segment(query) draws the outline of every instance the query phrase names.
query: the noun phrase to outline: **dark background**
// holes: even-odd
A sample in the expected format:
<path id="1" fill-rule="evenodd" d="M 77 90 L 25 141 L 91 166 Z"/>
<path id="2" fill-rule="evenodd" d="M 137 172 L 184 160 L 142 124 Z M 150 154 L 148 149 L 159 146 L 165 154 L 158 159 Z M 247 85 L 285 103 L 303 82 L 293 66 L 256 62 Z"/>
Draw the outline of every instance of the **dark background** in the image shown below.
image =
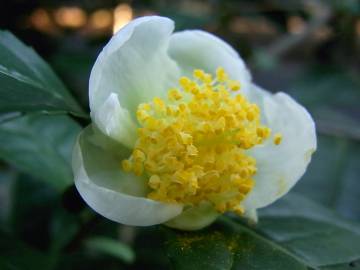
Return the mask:
<path id="1" fill-rule="evenodd" d="M 303 1 L 268 0 L 260 1 L 222 1 L 218 0 L 198 1 L 104 1 L 89 0 L 85 1 L 42 1 L 15 0 L 1 1 L 0 14 L 0 28 L 9 30 L 25 43 L 33 47 L 52 67 L 86 109 L 88 105 L 87 93 L 89 73 L 98 53 L 111 36 L 115 26 L 119 27 L 132 18 L 145 15 L 156 14 L 173 18 L 177 30 L 188 29 L 203 29 L 219 36 L 232 45 L 247 62 L 256 83 L 273 92 L 284 91 L 289 93 L 308 108 L 316 122 L 318 134 L 318 149 L 306 174 L 296 186 L 295 190 L 339 212 L 341 216 L 354 220 L 360 221 L 360 55 L 360 2 L 355 0 Z M 158 229 L 148 228 L 140 230 L 118 225 L 87 213 L 82 213 L 83 226 L 79 233 L 76 229 L 76 215 L 64 214 L 62 202 L 52 190 L 41 182 L 20 173 L 11 166 L 1 163 L 0 180 L 1 227 L 26 245 L 14 243 L 14 247 L 0 246 L 0 250 L 9 252 L 8 256 L 13 256 L 12 251 L 32 248 L 31 260 L 41 260 L 57 269 L 119 269 L 125 268 L 142 269 L 150 265 L 155 269 L 166 268 L 168 264 L 160 249 L 161 238 Z M 89 234 L 99 234 L 119 238 L 134 249 L 137 260 L 129 266 L 111 252 L 107 254 L 97 253 L 86 240 Z M 47 256 L 46 261 L 39 252 L 53 250 L 53 235 L 59 227 L 67 229 L 61 235 L 63 241 L 76 230 L 76 236 L 64 249 L 62 255 Z"/>

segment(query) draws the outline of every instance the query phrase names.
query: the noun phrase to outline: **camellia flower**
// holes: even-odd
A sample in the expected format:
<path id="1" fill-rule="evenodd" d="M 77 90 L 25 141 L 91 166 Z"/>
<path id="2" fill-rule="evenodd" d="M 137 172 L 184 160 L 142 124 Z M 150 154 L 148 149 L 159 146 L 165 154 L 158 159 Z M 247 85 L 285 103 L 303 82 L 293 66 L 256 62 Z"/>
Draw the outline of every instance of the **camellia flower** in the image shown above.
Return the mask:
<path id="1" fill-rule="evenodd" d="M 74 150 L 73 165 L 76 187 L 89 206 L 105 217 L 123 224 L 145 226 L 163 223 L 171 227 L 187 230 L 200 229 L 212 223 L 220 213 L 233 212 L 256 221 L 256 209 L 266 206 L 287 193 L 304 173 L 316 146 L 315 124 L 308 112 L 285 93 L 271 94 L 254 85 L 243 61 L 229 45 L 211 34 L 198 30 L 173 33 L 174 23 L 168 18 L 150 16 L 135 19 L 114 35 L 98 57 L 91 73 L 89 94 L 92 124 L 80 134 Z"/>

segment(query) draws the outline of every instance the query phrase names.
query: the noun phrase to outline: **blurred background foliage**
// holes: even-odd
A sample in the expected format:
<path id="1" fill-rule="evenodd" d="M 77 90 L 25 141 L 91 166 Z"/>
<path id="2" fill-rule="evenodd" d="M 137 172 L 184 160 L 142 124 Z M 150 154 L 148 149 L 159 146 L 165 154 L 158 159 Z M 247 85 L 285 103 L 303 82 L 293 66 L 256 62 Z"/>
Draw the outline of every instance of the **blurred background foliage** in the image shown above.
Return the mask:
<path id="1" fill-rule="evenodd" d="M 26 44 L 31 46 L 49 63 L 86 110 L 88 110 L 88 80 L 92 65 L 101 49 L 113 34 L 134 17 L 155 14 L 171 17 L 175 22 L 176 30 L 191 29 L 203 29 L 219 36 L 232 45 L 246 61 L 257 84 L 273 92 L 284 91 L 289 93 L 308 108 L 316 121 L 318 136 L 318 149 L 306 174 L 294 190 L 337 212 L 340 216 L 360 222 L 360 9 L 360 2 L 356 0 L 256 0 L 192 0 L 167 1 L 163 0 L 124 1 L 100 0 L 57 1 L 43 0 L 6 0 L 1 2 L 0 17 L 0 28 L 9 30 Z M 82 210 L 81 201 L 72 187 L 65 189 L 72 182 L 69 164 L 72 144 L 80 127 L 74 122 L 68 123 L 60 116 L 50 116 L 54 119 L 44 120 L 54 124 L 53 129 L 36 118 L 14 120 L 0 119 L 0 157 L 3 161 L 0 165 L 0 269 L 100 269 L 168 269 L 169 263 L 161 250 L 162 235 L 157 228 L 137 229 L 116 224 L 100 217 L 89 210 Z M 33 158 L 34 151 L 45 154 L 47 160 L 40 160 L 38 167 L 27 167 L 27 161 Z M 18 147 L 20 155 L 15 158 L 7 157 L 14 148 Z M 27 134 L 35 137 L 30 146 Z M 10 144 L 15 135 L 17 139 L 15 147 Z M 354 262 L 348 267 L 357 268 L 358 263 Z M 23 121 L 20 128 L 17 121 Z M 37 177 L 39 170 L 44 171 Z"/>

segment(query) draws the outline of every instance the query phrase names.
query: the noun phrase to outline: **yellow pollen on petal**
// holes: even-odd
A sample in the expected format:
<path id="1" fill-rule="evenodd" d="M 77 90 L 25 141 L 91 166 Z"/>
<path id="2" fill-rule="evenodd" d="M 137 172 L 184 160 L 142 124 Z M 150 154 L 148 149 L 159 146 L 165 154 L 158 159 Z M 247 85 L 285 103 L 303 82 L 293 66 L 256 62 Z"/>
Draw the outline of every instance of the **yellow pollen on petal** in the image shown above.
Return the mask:
<path id="1" fill-rule="evenodd" d="M 274 136 L 274 137 L 273 141 L 275 145 L 279 145 L 282 141 L 282 134 L 278 133 L 277 132 Z"/>
<path id="2" fill-rule="evenodd" d="M 236 91 L 240 90 L 240 82 L 236 81 L 228 81 L 228 86 L 230 90 L 235 91 Z"/>
<path id="3" fill-rule="evenodd" d="M 219 82 L 224 82 L 228 80 L 228 77 L 225 71 L 222 67 L 219 67 L 216 71 L 216 77 Z"/>
<path id="4" fill-rule="evenodd" d="M 257 169 L 255 159 L 247 154 L 247 150 L 261 144 L 270 137 L 271 129 L 261 123 L 260 110 L 257 105 L 249 102 L 245 96 L 239 93 L 232 93 L 240 90 L 240 82 L 231 80 L 223 68 L 219 67 L 214 76 L 199 69 L 193 71 L 193 78 L 183 77 L 179 79 L 179 88 L 168 89 L 167 98 L 156 97 L 151 101 L 139 105 L 136 114 L 140 127 L 137 132 L 138 137 L 131 155 L 128 159 L 122 161 L 123 170 L 147 178 L 150 191 L 147 198 L 169 203 L 179 203 L 184 205 L 195 206 L 204 201 L 210 202 L 216 210 L 222 213 L 228 211 L 242 215 L 245 211 L 241 204 L 255 185 L 254 179 Z M 277 133 L 274 137 L 274 144 L 280 144 L 282 136 Z"/>

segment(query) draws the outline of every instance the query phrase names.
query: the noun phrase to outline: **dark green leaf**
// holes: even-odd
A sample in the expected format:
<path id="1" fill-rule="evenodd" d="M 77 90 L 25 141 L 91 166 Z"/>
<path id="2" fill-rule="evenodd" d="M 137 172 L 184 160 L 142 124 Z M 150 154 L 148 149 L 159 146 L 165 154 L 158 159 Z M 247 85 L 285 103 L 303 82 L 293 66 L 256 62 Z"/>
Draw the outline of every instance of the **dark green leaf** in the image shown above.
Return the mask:
<path id="1" fill-rule="evenodd" d="M 120 242 L 120 241 L 105 237 L 94 237 L 87 239 L 85 243 L 86 247 L 92 250 L 106 254 L 117 258 L 123 261 L 128 263 L 132 263 L 135 259 L 135 255 L 133 251 L 130 247 L 125 244 Z"/>
<path id="2" fill-rule="evenodd" d="M 356 260 L 358 261 L 354 261 L 349 263 L 335 265 L 322 267 L 319 269 L 324 270 L 359 270 L 360 268 L 360 260 Z"/>
<path id="3" fill-rule="evenodd" d="M 360 185 L 358 179 L 360 172 L 360 142 L 360 112 L 358 104 L 360 97 L 360 79 L 350 72 L 335 68 L 320 66 L 315 66 L 302 75 L 291 87 L 291 94 L 309 110 L 315 119 L 318 132 L 318 149 L 314 155 L 306 174 L 296 186 L 295 190 L 328 207 L 338 211 L 343 216 L 356 220 L 360 220 Z"/>
<path id="4" fill-rule="evenodd" d="M 355 0 L 349 0 L 345 1 L 339 0 L 332 0 L 327 2 L 329 2 L 329 3 L 335 10 L 343 12 L 348 14 L 355 15 L 359 15 L 360 13 L 360 5 L 359 1 Z"/>
<path id="5" fill-rule="evenodd" d="M 0 113 L 19 111 L 23 112 L 34 111 L 63 112 L 70 112 L 79 116 L 86 116 L 80 107 L 76 102 L 62 83 L 47 64 L 36 54 L 34 50 L 26 46 L 9 32 L 0 31 Z"/>
<path id="6" fill-rule="evenodd" d="M 293 96 L 311 112 L 317 124 L 317 130 L 324 134 L 327 134 L 352 138 L 360 139 L 359 118 L 355 116 L 360 115 L 358 103 L 360 96 L 359 88 L 360 82 L 358 78 L 346 72 L 334 68 L 320 67 L 313 67 L 296 81 L 291 87 L 290 94 Z"/>
<path id="7" fill-rule="evenodd" d="M 296 186 L 295 190 L 320 203 L 339 212 L 342 216 L 356 220 L 360 220 L 360 182 L 358 179 L 360 172 L 360 142 L 339 137 L 327 136 L 322 135 L 318 137 L 318 149 L 314 155 L 309 167 L 306 173 Z"/>
<path id="8" fill-rule="evenodd" d="M 76 123 L 69 118 L 64 116 L 34 115 L 30 115 L 0 124 L 0 158 L 12 164 L 23 171 L 41 179 L 50 184 L 58 190 L 62 190 L 72 183 L 71 158 L 72 148 L 80 128 Z"/>
<path id="9" fill-rule="evenodd" d="M 134 267 L 137 269 L 147 269 L 149 265 L 158 270 L 165 270 L 172 269 L 169 261 L 163 249 L 163 245 L 165 237 L 161 226 L 151 226 L 149 227 L 140 227 L 135 230 L 132 234 L 127 232 L 126 236 L 131 239 L 130 237 L 134 236 L 133 247 L 135 251 L 136 255 L 136 259 Z"/>
<path id="10" fill-rule="evenodd" d="M 13 182 L 12 188 L 8 230 L 20 240 L 24 241 L 27 243 L 40 249 L 45 249 L 49 246 L 50 240 L 49 225 L 54 211 L 58 206 L 58 194 L 55 189 L 50 186 L 45 184 L 38 179 L 32 178 L 26 175 L 18 175 Z"/>
<path id="11" fill-rule="evenodd" d="M 360 159 L 360 125 L 359 118 L 360 112 L 358 104 L 360 97 L 359 87 L 360 83 L 358 77 L 350 72 L 346 72 L 337 68 L 321 67 L 317 66 L 310 69 L 290 87 L 292 95 L 310 111 L 315 119 L 318 132 L 318 149 L 314 155 L 306 174 L 296 186 L 295 190 L 326 206 L 338 211 L 340 215 L 356 220 L 360 220 L 360 188 L 358 178 L 360 171 L 359 163 Z"/>
<path id="12" fill-rule="evenodd" d="M 315 267 L 319 266 L 332 265 L 343 263 L 347 263 L 360 258 L 360 225 L 342 219 L 333 212 L 317 204 L 310 200 L 296 194 L 289 194 L 288 196 L 262 211 L 258 228 L 261 232 L 281 245 L 297 256 L 301 258 L 311 266 Z"/>
<path id="13" fill-rule="evenodd" d="M 241 269 L 272 269 L 276 270 L 287 269 L 307 269 L 306 265 L 299 259 L 289 253 L 279 245 L 270 241 L 241 224 L 234 222 L 227 218 L 225 218 L 204 231 L 196 232 L 185 232 L 173 231 L 167 228 L 168 240 L 165 246 L 168 255 L 175 269 L 206 269 L 210 270 Z"/>
<path id="14" fill-rule="evenodd" d="M 300 196 L 290 195 L 262 213 L 258 226 L 254 228 L 246 226 L 240 220 L 236 221 L 226 217 L 221 218 L 216 224 L 205 230 L 198 232 L 182 232 L 166 229 L 168 236 L 168 240 L 165 245 L 167 253 L 175 269 L 267 269 L 272 270 L 317 268 L 321 266 L 328 267 L 338 264 L 347 263 L 360 258 L 360 229 L 357 224 L 350 223 L 342 220 L 330 211 Z"/>
<path id="15" fill-rule="evenodd" d="M 58 251 L 65 247 L 69 244 L 79 231 L 80 229 L 80 218 L 71 213 L 68 212 L 61 208 L 59 208 L 54 211 L 51 226 L 50 232 L 51 236 L 51 247 L 52 251 Z"/>
<path id="16" fill-rule="evenodd" d="M 18 270 L 39 269 L 44 270 L 48 269 L 52 269 L 52 258 L 35 250 L 14 238 L 4 233 L 0 232 L 0 265 L 1 269 L 6 270 Z"/>
<path id="17" fill-rule="evenodd" d="M 11 192 L 13 184 L 14 181 L 16 177 L 16 173 L 14 171 L 7 168 L 1 168 L 0 166 L 0 206 L 1 204 L 0 211 L 0 226 L 1 228 L 5 228 L 9 226 L 8 221 L 9 223 L 9 218 L 11 206 Z"/>

